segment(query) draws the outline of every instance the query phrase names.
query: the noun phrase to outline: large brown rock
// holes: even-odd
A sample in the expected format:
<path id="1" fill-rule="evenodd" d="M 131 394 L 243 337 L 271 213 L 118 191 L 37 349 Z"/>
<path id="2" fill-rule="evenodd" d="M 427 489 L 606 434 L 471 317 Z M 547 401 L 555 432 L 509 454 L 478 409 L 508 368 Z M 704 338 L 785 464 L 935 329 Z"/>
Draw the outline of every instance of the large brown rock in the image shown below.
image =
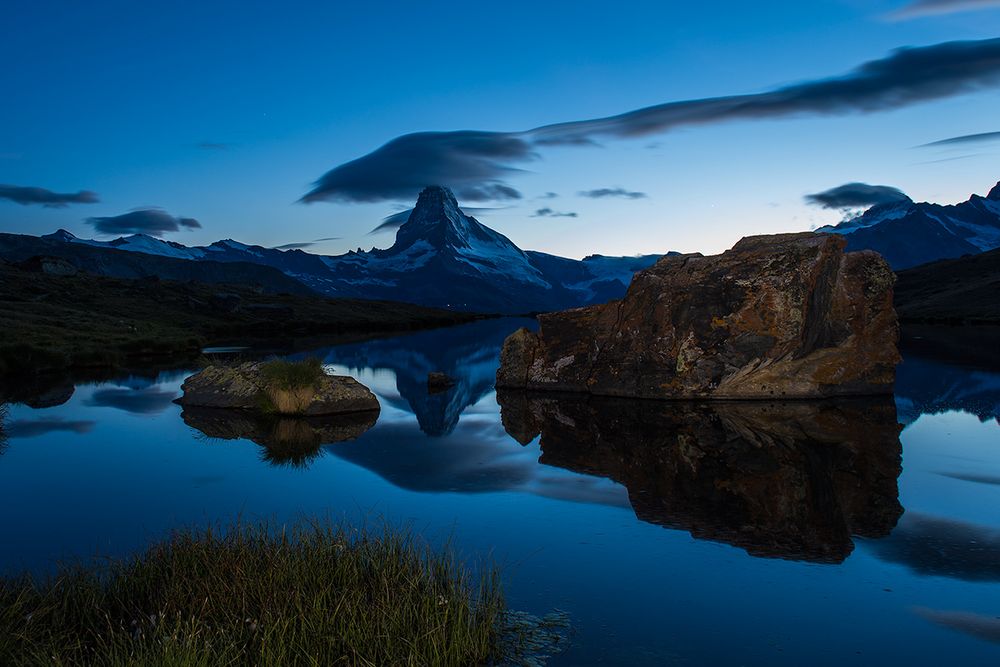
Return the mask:
<path id="1" fill-rule="evenodd" d="M 186 407 L 227 408 L 233 409 L 262 410 L 266 404 L 261 397 L 266 388 L 260 372 L 261 363 L 249 362 L 237 366 L 210 366 L 186 379 L 182 385 L 183 395 L 177 402 Z M 305 405 L 295 413 L 302 416 L 317 416 L 369 411 L 378 411 L 380 407 L 378 400 L 369 389 L 351 377 L 326 375 L 319 380 L 316 387 L 307 393 Z"/>
<path id="2" fill-rule="evenodd" d="M 837 235 L 802 233 L 745 238 L 722 255 L 708 256 L 697 254 L 664 257 L 651 268 L 636 274 L 624 299 L 601 305 L 542 315 L 538 334 L 521 329 L 505 340 L 496 386 L 650 398 L 731 398 L 750 399 L 801 398 L 892 393 L 897 361 L 898 322 L 892 305 L 894 276 L 887 263 L 874 251 L 844 253 L 845 240 Z"/>

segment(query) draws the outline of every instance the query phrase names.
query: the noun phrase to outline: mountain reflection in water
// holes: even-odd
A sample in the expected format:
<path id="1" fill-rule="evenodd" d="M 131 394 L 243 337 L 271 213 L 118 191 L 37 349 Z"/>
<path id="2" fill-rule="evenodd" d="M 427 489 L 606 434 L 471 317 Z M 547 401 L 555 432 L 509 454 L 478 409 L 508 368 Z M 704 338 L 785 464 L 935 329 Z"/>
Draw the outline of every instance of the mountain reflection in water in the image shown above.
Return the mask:
<path id="1" fill-rule="evenodd" d="M 503 318 L 482 321 L 460 326 L 420 332 L 408 335 L 337 346 L 299 356 L 319 356 L 325 363 L 339 365 L 351 369 L 389 370 L 394 373 L 398 398 L 380 393 L 379 399 L 415 414 L 421 432 L 431 436 L 446 436 L 454 431 L 464 410 L 477 402 L 493 390 L 501 346 L 506 336 L 519 326 L 537 328 L 537 322 L 529 319 Z M 443 372 L 455 380 L 457 384 L 445 391 L 434 393 L 428 392 L 427 377 L 430 372 Z"/>
<path id="2" fill-rule="evenodd" d="M 637 518 L 651 523 L 689 531 L 694 537 L 733 544 L 756 556 L 838 563 L 853 551 L 852 535 L 875 538 L 888 535 L 902 513 L 896 480 L 901 472 L 901 447 L 895 407 L 891 399 L 877 400 L 767 403 L 760 402 L 720 403 L 660 402 L 503 391 L 498 394 L 504 428 L 523 445 L 540 435 L 541 463 L 610 478 L 626 487 Z"/>

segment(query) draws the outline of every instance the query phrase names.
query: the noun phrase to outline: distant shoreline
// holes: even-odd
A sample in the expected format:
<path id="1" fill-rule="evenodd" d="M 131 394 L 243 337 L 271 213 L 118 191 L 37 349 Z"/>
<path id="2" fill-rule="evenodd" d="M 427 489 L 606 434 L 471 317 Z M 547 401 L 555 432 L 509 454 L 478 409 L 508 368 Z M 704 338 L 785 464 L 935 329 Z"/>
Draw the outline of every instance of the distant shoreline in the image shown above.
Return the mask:
<path id="1" fill-rule="evenodd" d="M 206 346 L 225 344 L 247 345 L 277 341 L 287 344 L 298 339 L 349 340 L 471 322 L 492 316 L 431 308 L 396 302 L 328 298 L 308 295 L 263 293 L 250 287 L 148 279 L 120 279 L 88 274 L 56 275 L 0 262 L 0 319 L 3 323 L 3 334 L 0 338 L 0 375 L 26 375 L 82 369 L 113 368 L 141 362 L 161 363 L 195 359 Z"/>

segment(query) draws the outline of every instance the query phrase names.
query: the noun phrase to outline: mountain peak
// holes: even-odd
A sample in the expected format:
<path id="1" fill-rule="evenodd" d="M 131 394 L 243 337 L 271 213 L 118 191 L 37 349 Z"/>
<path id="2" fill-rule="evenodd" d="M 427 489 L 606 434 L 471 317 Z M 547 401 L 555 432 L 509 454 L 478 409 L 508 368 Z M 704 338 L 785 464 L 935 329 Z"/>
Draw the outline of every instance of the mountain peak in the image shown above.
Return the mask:
<path id="1" fill-rule="evenodd" d="M 441 186 L 428 186 L 422 190 L 413 209 L 404 226 L 413 223 L 419 224 L 429 222 L 450 222 L 458 225 L 465 216 L 461 212 L 456 197 L 449 188 Z"/>
<path id="2" fill-rule="evenodd" d="M 425 187 L 420 193 L 417 202 L 415 206 L 415 210 L 425 207 L 440 207 L 449 206 L 458 209 L 458 204 L 454 194 L 449 188 L 443 186 L 433 185 Z"/>
<path id="3" fill-rule="evenodd" d="M 988 194 L 987 199 L 994 201 L 1000 201 L 1000 183 L 999 181 Z"/>
<path id="4" fill-rule="evenodd" d="M 66 242 L 74 241 L 77 237 L 68 231 L 62 228 L 50 234 L 44 235 L 41 238 Z"/>
<path id="5" fill-rule="evenodd" d="M 422 190 L 414 207 L 406 221 L 398 230 L 393 249 L 398 250 L 407 248 L 419 241 L 426 241 L 439 250 L 445 246 L 460 247 L 468 246 L 470 236 L 484 233 L 476 228 L 481 226 L 473 219 L 463 214 L 454 195 L 450 189 L 442 186 L 428 186 Z"/>

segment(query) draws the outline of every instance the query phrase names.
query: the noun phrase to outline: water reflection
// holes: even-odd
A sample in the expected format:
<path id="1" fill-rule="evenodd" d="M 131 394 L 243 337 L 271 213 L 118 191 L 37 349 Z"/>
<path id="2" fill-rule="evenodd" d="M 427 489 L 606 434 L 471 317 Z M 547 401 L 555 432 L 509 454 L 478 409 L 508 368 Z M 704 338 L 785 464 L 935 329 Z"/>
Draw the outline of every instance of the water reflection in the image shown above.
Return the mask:
<path id="1" fill-rule="evenodd" d="M 92 420 L 68 420 L 58 417 L 44 417 L 36 419 L 24 419 L 14 420 L 3 428 L 8 439 L 39 437 L 58 432 L 65 433 L 84 434 L 90 432 L 97 423 Z"/>
<path id="2" fill-rule="evenodd" d="M 971 370 L 932 359 L 910 356 L 898 368 L 897 374 L 896 395 L 901 421 L 907 424 L 911 423 L 922 414 L 934 414 L 950 411 L 960 410 L 976 415 L 981 421 L 996 420 L 1000 425 L 1000 373 L 978 370 Z"/>
<path id="3" fill-rule="evenodd" d="M 184 423 L 210 438 L 224 440 L 247 439 L 263 447 L 261 459 L 269 464 L 305 467 L 321 454 L 323 445 L 355 439 L 375 425 L 379 412 L 373 411 L 327 417 L 284 417 L 257 414 L 234 410 L 186 407 L 181 414 Z"/>
<path id="4" fill-rule="evenodd" d="M 968 581 L 1000 581 L 1000 531 L 994 528 L 951 519 L 909 512 L 888 538 L 871 543 L 871 548 L 880 559 L 890 562 L 905 565 L 917 574 L 948 577 Z"/>
<path id="5" fill-rule="evenodd" d="M 150 366 L 139 369 L 85 368 L 53 373 L 40 373 L 26 377 L 8 378 L 0 377 L 0 399 L 38 409 L 58 407 L 69 402 L 79 387 L 96 384 L 103 386 L 88 399 L 90 405 L 97 407 L 116 407 L 135 414 L 150 414 L 163 411 L 176 396 L 172 391 L 169 396 L 157 385 L 172 384 L 191 373 L 188 368 Z"/>
<path id="6" fill-rule="evenodd" d="M 852 536 L 883 537 L 891 531 L 903 510 L 898 500 L 897 478 L 901 471 L 899 429 L 892 400 L 765 403 L 668 403 L 513 392 L 499 392 L 503 427 L 520 443 L 530 442 L 540 433 L 541 463 L 610 478 L 626 486 L 636 517 L 648 522 L 689 531 L 694 537 L 737 545 L 752 555 L 833 563 L 842 561 L 854 550 Z"/>
<path id="7" fill-rule="evenodd" d="M 921 326 L 905 330 L 900 346 L 904 361 L 897 368 L 896 397 L 902 423 L 908 424 L 923 414 L 935 414 L 950 411 L 963 411 L 976 415 L 981 421 L 994 420 L 1000 425 L 1000 359 L 996 343 L 1000 338 L 1000 329 L 993 327 L 959 327 Z"/>
<path id="8" fill-rule="evenodd" d="M 472 323 L 456 327 L 421 332 L 399 337 L 373 340 L 324 349 L 318 353 L 325 363 L 339 365 L 351 370 L 363 369 L 392 372 L 399 399 L 381 392 L 380 398 L 415 415 L 421 431 L 430 436 L 446 436 L 454 431 L 464 410 L 479 401 L 493 390 L 500 349 L 506 336 L 519 326 L 537 326 L 534 320 L 520 320 L 505 318 Z M 444 372 L 457 382 L 447 390 L 432 393 L 428 388 L 428 375 L 432 372 Z"/>
<path id="9" fill-rule="evenodd" d="M 246 414 L 191 411 L 160 402 L 194 369 L 83 377 L 34 379 L 34 395 L 25 384 L 10 387 L 40 409 L 15 403 L 6 422 L 16 436 L 0 460 L 0 526 L 10 539 L 0 554 L 0 570 L 46 573 L 52 561 L 80 556 L 130 553 L 178 527 L 258 516 L 282 521 L 356 510 L 410 523 L 432 541 L 451 537 L 469 558 L 492 553 L 501 564 L 511 607 L 541 614 L 555 607 L 570 611 L 577 633 L 555 664 L 925 664 L 994 664 L 995 635 L 1000 563 L 1000 453 L 996 415 L 1000 365 L 969 367 L 904 351 L 896 398 L 907 428 L 900 437 L 892 403 L 680 404 L 519 395 L 494 396 L 492 381 L 501 340 L 524 321 L 501 320 L 319 350 L 335 371 L 353 375 L 376 392 L 383 409 L 376 423 L 331 426 L 255 419 Z M 458 386 L 434 398 L 426 391 L 428 371 L 451 374 Z M 810 565 L 848 559 L 839 567 Z"/>
<path id="10" fill-rule="evenodd" d="M 140 388 L 109 388 L 96 390 L 85 403 L 89 406 L 100 407 L 110 407 L 134 414 L 147 415 L 157 414 L 166 410 L 170 406 L 177 395 L 173 390 L 166 390 L 154 385 Z"/>
<path id="11" fill-rule="evenodd" d="M 965 611 L 953 611 L 919 608 L 914 611 L 920 616 L 937 625 L 948 628 L 979 639 L 995 643 L 1000 643 L 1000 616 L 991 616 Z"/>

